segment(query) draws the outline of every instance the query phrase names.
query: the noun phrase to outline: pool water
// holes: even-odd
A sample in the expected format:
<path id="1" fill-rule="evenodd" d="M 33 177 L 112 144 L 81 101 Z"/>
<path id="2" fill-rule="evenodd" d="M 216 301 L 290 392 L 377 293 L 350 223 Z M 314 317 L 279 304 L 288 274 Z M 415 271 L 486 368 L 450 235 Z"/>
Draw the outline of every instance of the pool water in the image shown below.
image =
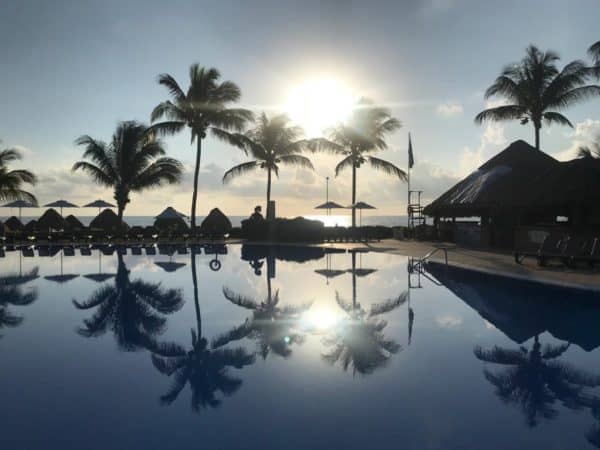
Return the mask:
<path id="1" fill-rule="evenodd" d="M 51 250 L 45 258 L 8 250 L 0 262 L 0 399 L 0 447 L 10 449 L 457 449 L 583 449 L 600 447 L 600 299 L 596 293 L 543 286 L 430 263 L 424 273 L 411 269 L 407 257 L 378 253 L 329 253 L 320 248 L 231 246 L 203 248 L 198 256 L 183 248 L 173 254 L 139 255 L 93 250 L 91 256 L 69 256 Z"/>

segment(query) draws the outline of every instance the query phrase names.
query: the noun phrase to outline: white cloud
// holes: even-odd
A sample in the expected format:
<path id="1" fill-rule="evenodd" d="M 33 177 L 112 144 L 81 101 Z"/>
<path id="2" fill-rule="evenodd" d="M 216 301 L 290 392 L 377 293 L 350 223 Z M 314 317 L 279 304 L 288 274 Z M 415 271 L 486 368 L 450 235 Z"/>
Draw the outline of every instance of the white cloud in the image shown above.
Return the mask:
<path id="1" fill-rule="evenodd" d="M 467 146 L 463 148 L 459 158 L 459 175 L 465 176 L 475 170 L 493 155 L 499 151 L 503 150 L 507 143 L 504 131 L 504 127 L 500 124 L 496 122 L 491 122 L 486 124 L 485 128 L 481 136 L 479 145 L 475 150 Z"/>
<path id="2" fill-rule="evenodd" d="M 552 154 L 552 156 L 559 160 L 564 161 L 576 158 L 579 147 L 589 145 L 600 140 L 600 120 L 596 120 L 589 118 L 581 122 L 576 123 L 574 130 L 565 135 L 566 137 L 571 138 L 571 144 L 567 148 Z"/>
<path id="3" fill-rule="evenodd" d="M 444 117 L 448 118 L 455 117 L 463 113 L 463 107 L 461 103 L 457 101 L 450 101 L 445 103 L 439 104 L 436 109 L 437 114 Z"/>

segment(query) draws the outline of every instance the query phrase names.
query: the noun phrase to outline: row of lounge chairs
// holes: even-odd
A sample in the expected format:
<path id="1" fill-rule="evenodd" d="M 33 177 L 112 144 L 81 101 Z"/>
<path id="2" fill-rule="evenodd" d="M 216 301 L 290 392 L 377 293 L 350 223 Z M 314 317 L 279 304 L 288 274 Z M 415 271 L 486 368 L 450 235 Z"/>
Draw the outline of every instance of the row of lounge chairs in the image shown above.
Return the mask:
<path id="1" fill-rule="evenodd" d="M 144 253 L 148 256 L 159 255 L 165 255 L 172 256 L 176 254 L 181 255 L 185 255 L 193 251 L 197 255 L 202 253 L 203 250 L 205 255 L 222 255 L 227 254 L 227 248 L 225 244 L 193 244 L 188 246 L 183 244 L 173 245 L 154 245 L 150 244 L 146 245 L 103 245 L 23 245 L 0 247 L 0 257 L 5 257 L 7 251 L 19 251 L 25 257 L 34 257 L 37 250 L 37 256 L 42 257 L 49 257 L 57 255 L 62 251 L 64 256 L 75 256 L 78 250 L 81 256 L 91 256 L 93 251 L 98 251 L 104 255 L 127 255 L 129 251 L 131 255 L 143 255 Z"/>
<path id="2" fill-rule="evenodd" d="M 35 243 L 39 242 L 50 243 L 68 243 L 81 242 L 90 243 L 94 242 L 103 243 L 108 243 L 116 241 L 123 242 L 155 243 L 160 241 L 173 242 L 186 242 L 190 240 L 208 239 L 213 240 L 222 239 L 226 236 L 220 236 L 203 234 L 198 232 L 192 235 L 191 231 L 182 233 L 178 233 L 168 230 L 160 230 L 152 226 L 143 227 L 139 226 L 135 226 L 123 231 L 106 230 L 97 228 L 83 227 L 75 229 L 36 231 L 30 231 L 26 229 L 16 230 L 4 230 L 0 231 L 0 238 L 6 242 L 15 245 L 21 243 Z"/>
<path id="3" fill-rule="evenodd" d="M 568 267 L 576 267 L 579 263 L 584 263 L 591 267 L 600 262 L 600 237 L 596 236 L 571 236 L 560 233 L 550 233 L 544 239 L 541 244 L 537 247 L 522 248 L 514 251 L 514 257 L 516 262 L 521 264 L 526 257 L 531 257 L 536 258 L 538 265 L 545 266 L 552 261 L 557 261 Z"/>
<path id="4" fill-rule="evenodd" d="M 326 242 L 358 242 L 379 241 L 385 238 L 392 237 L 385 234 L 383 227 L 367 226 L 363 227 L 358 227 L 354 228 L 348 227 L 324 227 L 323 232 L 323 240 Z"/>

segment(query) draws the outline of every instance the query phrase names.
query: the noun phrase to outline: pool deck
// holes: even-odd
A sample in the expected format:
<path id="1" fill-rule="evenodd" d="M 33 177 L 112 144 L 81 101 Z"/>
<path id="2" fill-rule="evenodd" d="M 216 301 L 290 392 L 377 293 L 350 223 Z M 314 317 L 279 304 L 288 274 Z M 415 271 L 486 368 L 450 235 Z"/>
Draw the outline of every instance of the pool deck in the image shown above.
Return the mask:
<path id="1" fill-rule="evenodd" d="M 368 248 L 368 250 L 415 257 L 422 257 L 438 247 L 442 246 L 448 249 L 448 264 L 456 266 L 493 274 L 575 288 L 591 289 L 600 292 L 600 268 L 592 269 L 582 266 L 572 270 L 559 264 L 547 267 L 539 267 L 534 258 L 526 258 L 522 265 L 515 263 L 512 252 L 495 251 L 472 249 L 459 247 L 451 243 L 407 241 L 401 241 L 389 239 L 365 244 L 326 244 L 329 246 L 349 248 Z M 431 257 L 431 261 L 444 262 L 444 252 L 439 251 Z"/>

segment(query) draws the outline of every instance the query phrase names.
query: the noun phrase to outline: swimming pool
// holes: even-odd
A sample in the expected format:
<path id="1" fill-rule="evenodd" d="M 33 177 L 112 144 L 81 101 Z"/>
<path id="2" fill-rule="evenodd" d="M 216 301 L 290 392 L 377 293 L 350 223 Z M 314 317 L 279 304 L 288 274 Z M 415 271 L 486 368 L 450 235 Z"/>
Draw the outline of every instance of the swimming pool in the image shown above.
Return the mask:
<path id="1" fill-rule="evenodd" d="M 165 449 L 188 448 L 227 449 L 509 449 L 582 449 L 600 447 L 600 300 L 596 294 L 517 281 L 430 263 L 424 273 L 408 273 L 408 258 L 384 253 L 331 252 L 316 248 L 229 245 L 203 248 L 193 257 L 188 248 L 173 248 L 148 255 L 145 250 L 92 250 L 88 257 L 49 250 L 46 257 L 10 250 L 1 258 L 0 317 L 0 396 L 3 406 L 0 415 L 2 449 Z"/>

